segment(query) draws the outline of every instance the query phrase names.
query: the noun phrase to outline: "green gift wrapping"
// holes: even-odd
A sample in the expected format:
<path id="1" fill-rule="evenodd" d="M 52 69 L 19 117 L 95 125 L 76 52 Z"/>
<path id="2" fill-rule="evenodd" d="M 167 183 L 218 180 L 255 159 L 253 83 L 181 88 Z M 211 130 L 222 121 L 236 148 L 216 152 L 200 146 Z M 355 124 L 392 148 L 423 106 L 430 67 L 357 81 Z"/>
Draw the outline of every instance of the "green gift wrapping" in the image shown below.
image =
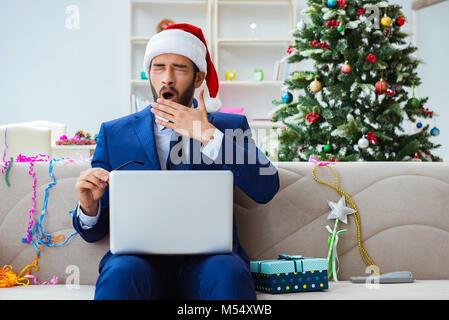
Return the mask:
<path id="1" fill-rule="evenodd" d="M 297 255 L 296 256 L 281 254 L 278 259 L 271 260 L 253 261 L 250 262 L 250 270 L 255 282 L 256 290 L 272 294 L 298 292 L 322 290 L 328 289 L 328 264 L 327 259 L 321 258 L 304 257 Z"/>

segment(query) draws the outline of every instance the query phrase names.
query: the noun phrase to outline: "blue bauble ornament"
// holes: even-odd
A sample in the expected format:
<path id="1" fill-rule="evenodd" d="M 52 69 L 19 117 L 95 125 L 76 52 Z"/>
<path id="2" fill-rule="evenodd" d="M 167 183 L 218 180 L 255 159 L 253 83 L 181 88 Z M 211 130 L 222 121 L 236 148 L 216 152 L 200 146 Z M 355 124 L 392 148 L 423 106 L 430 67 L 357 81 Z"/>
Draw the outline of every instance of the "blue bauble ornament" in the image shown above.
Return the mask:
<path id="1" fill-rule="evenodd" d="M 435 127 L 431 129 L 430 134 L 433 136 L 438 136 L 440 134 L 440 130 L 436 127 Z"/>
<path id="2" fill-rule="evenodd" d="M 282 95 L 282 100 L 285 104 L 290 103 L 293 99 L 293 95 L 289 92 L 288 91 L 286 92 Z"/>
<path id="3" fill-rule="evenodd" d="M 420 122 L 419 121 L 416 125 L 417 128 L 419 129 L 423 127 L 423 124 Z"/>
<path id="4" fill-rule="evenodd" d="M 327 6 L 330 8 L 335 8 L 337 5 L 337 0 L 327 0 Z"/>

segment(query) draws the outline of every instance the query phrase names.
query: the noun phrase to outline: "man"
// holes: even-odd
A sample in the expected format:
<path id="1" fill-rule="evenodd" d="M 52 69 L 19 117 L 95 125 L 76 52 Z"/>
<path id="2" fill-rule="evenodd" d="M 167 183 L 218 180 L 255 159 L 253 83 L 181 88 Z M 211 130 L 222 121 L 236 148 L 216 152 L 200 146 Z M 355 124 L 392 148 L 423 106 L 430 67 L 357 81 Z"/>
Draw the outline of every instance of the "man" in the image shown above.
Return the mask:
<path id="1" fill-rule="evenodd" d="M 218 92 L 218 77 L 212 63 L 201 29 L 188 24 L 176 24 L 168 27 L 151 38 L 147 46 L 144 63 L 155 102 L 142 111 L 111 121 L 102 123 L 95 152 L 91 163 L 92 168 L 81 173 L 76 185 L 79 201 L 73 221 L 75 228 L 87 242 L 99 241 L 109 230 L 109 196 L 108 177 L 110 171 L 129 161 L 142 161 L 144 165 L 130 164 L 123 170 L 231 170 L 234 175 L 234 184 L 258 203 L 266 203 L 272 199 L 279 189 L 279 177 L 276 169 L 256 147 L 250 135 L 250 129 L 245 116 L 220 113 L 208 113 L 202 89 L 196 100 L 193 93 L 205 79 L 211 97 L 215 98 Z M 95 299 L 256 299 L 254 285 L 249 269 L 249 259 L 239 243 L 234 219 L 233 253 L 214 255 L 114 255 L 109 251 L 100 262 L 98 279 L 96 284 Z M 181 147 L 174 153 L 176 146 L 171 143 L 182 137 L 182 141 L 176 144 Z M 182 152 L 183 161 L 178 161 L 178 152 Z M 149 193 L 149 206 L 154 201 Z M 176 202 L 176 193 L 172 197 Z"/>

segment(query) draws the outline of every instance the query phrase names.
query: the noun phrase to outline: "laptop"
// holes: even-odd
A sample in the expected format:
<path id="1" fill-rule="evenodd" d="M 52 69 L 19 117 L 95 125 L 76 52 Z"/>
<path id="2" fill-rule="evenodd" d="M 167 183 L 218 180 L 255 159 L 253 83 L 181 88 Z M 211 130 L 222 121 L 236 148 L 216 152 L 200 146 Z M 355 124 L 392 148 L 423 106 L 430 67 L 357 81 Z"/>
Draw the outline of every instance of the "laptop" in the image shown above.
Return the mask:
<path id="1" fill-rule="evenodd" d="M 168 254 L 172 255 L 183 254 L 209 254 L 228 253 L 232 251 L 233 227 L 233 173 L 228 170 L 219 171 L 213 170 L 119 170 L 110 172 L 109 180 L 110 224 L 110 251 L 115 254 Z"/>

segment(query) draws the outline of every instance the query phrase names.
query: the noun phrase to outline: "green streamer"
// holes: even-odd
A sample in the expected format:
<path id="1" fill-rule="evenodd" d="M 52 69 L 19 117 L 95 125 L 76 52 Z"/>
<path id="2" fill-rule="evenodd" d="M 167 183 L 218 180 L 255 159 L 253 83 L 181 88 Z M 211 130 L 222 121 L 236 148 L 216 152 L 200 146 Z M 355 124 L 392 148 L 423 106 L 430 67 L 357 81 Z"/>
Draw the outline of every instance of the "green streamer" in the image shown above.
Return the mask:
<path id="1" fill-rule="evenodd" d="M 13 157 L 11 157 L 7 168 L 5 172 L 5 174 L 4 178 L 7 186 L 10 187 L 10 184 L 8 180 L 8 174 L 13 161 Z"/>

